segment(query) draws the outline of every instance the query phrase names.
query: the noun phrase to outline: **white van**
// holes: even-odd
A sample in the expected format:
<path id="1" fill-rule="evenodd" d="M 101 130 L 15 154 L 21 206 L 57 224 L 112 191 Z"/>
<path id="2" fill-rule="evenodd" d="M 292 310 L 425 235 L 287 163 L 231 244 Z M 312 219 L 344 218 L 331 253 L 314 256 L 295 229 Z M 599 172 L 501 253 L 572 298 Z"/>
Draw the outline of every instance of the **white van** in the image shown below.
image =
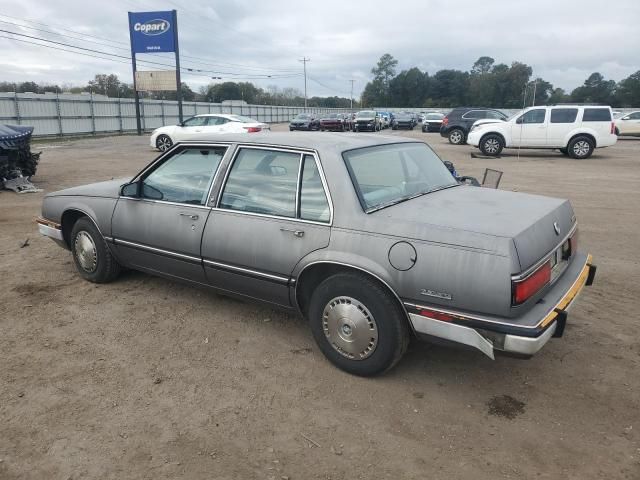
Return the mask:
<path id="1" fill-rule="evenodd" d="M 514 115 L 505 121 L 485 119 L 476 121 L 471 128 L 466 143 L 479 148 L 486 156 L 498 156 L 504 148 L 559 149 L 563 154 L 580 159 L 588 158 L 595 149 L 614 145 L 617 141 L 611 108 L 607 106 L 562 105 L 558 106 L 530 107 Z"/>

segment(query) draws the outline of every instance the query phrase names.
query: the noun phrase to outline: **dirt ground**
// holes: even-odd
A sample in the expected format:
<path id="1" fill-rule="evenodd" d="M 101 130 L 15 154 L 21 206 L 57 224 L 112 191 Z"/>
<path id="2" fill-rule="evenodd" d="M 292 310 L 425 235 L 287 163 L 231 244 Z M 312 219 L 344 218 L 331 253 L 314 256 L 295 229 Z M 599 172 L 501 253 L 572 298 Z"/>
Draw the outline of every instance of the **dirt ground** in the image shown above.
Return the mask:
<path id="1" fill-rule="evenodd" d="M 593 253 L 598 269 L 595 285 L 586 289 L 572 311 L 564 338 L 552 340 L 533 360 L 498 357 L 494 362 L 479 353 L 454 350 L 413 342 L 407 355 L 396 368 L 381 378 L 361 379 L 341 372 L 322 358 L 304 321 L 260 305 L 246 303 L 131 271 L 112 284 L 96 286 L 78 278 L 69 253 L 38 234 L 33 219 L 38 215 L 43 194 L 18 195 L 0 191 L 0 479 L 318 479 L 636 479 L 640 478 L 640 184 L 640 139 L 627 139 L 580 162 L 549 151 L 512 152 L 497 160 L 471 158 L 472 147 L 450 145 L 438 135 L 416 131 L 394 133 L 424 139 L 464 174 L 480 175 L 486 166 L 505 171 L 501 188 L 570 198 L 580 224 L 580 247 Z M 133 174 L 157 155 L 148 146 L 148 137 L 122 136 L 37 144 L 44 154 L 34 182 L 46 191 Z"/>

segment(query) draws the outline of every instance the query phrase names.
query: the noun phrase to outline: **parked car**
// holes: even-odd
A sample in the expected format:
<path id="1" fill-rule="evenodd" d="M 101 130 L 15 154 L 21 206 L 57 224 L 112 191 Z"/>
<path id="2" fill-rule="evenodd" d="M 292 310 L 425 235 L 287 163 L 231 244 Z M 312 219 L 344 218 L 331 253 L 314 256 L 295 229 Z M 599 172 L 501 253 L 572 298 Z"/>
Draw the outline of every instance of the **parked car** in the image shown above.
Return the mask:
<path id="1" fill-rule="evenodd" d="M 441 136 L 448 138 L 451 144 L 459 145 L 465 143 L 469 132 L 474 122 L 481 119 L 507 120 L 508 116 L 498 110 L 483 108 L 477 108 L 462 107 L 455 108 L 443 118 L 440 132 Z"/>
<path id="2" fill-rule="evenodd" d="M 504 148 L 540 148 L 558 149 L 564 154 L 578 159 L 588 158 L 595 149 L 614 145 L 618 139 L 614 132 L 615 128 L 610 107 L 596 106 L 564 105 L 551 107 L 530 107 L 511 117 L 508 121 L 480 120 L 473 125 L 467 139 L 468 144 L 479 148 L 484 155 L 498 156 Z"/>
<path id="3" fill-rule="evenodd" d="M 327 130 L 332 131 L 346 131 L 344 115 L 340 113 L 331 113 L 327 114 L 320 119 L 320 130 L 323 131 Z"/>
<path id="4" fill-rule="evenodd" d="M 381 130 L 381 123 L 380 119 L 378 115 L 375 111 L 369 110 L 364 110 L 356 113 L 356 116 L 354 122 L 354 132 L 367 131 L 371 131 L 373 132 Z"/>
<path id="5" fill-rule="evenodd" d="M 178 143 L 132 177 L 66 189 L 45 195 L 38 230 L 71 251 L 78 274 L 89 282 L 103 283 L 115 280 L 123 267 L 138 270 L 299 312 L 307 319 L 320 350 L 336 366 L 356 375 L 376 375 L 389 369 L 403 356 L 412 333 L 424 338 L 434 337 L 477 349 L 493 359 L 495 350 L 526 356 L 534 355 L 552 337 L 562 337 L 569 309 L 582 287 L 592 283 L 596 271 L 590 256 L 578 251 L 576 219 L 570 201 L 459 184 L 441 160 L 425 143 L 393 136 L 359 136 L 276 133 L 221 136 L 218 141 Z"/>
<path id="6" fill-rule="evenodd" d="M 392 130 L 403 129 L 413 130 L 414 126 L 414 121 L 413 117 L 409 114 L 405 113 L 400 113 L 395 116 L 392 126 Z"/>
<path id="7" fill-rule="evenodd" d="M 348 113 L 346 114 L 345 115 L 345 121 L 344 119 L 345 124 L 345 128 L 350 131 L 353 130 L 354 126 L 355 118 L 355 113 Z"/>
<path id="8" fill-rule="evenodd" d="M 623 114 L 615 120 L 615 134 L 619 136 L 628 135 L 640 135 L 640 111 L 637 111 L 626 114 Z"/>
<path id="9" fill-rule="evenodd" d="M 444 114 L 435 112 L 431 112 L 424 115 L 422 122 L 422 132 L 436 132 L 440 131 L 443 122 Z"/>
<path id="10" fill-rule="evenodd" d="M 386 112 L 378 112 L 379 118 L 380 118 L 381 128 L 384 129 L 389 128 L 390 124 L 389 114 Z"/>
<path id="11" fill-rule="evenodd" d="M 170 126 L 166 126 L 155 129 L 152 133 L 150 139 L 150 146 L 161 151 L 166 151 L 176 142 L 192 140 L 193 138 L 204 139 L 203 135 L 225 133 L 254 133 L 270 129 L 269 125 L 258 121 L 252 118 L 239 115 L 223 114 L 204 114 L 194 116 L 185 120 L 181 124 Z"/>
<path id="12" fill-rule="evenodd" d="M 290 121 L 289 128 L 290 131 L 299 130 L 305 130 L 309 131 L 314 130 L 320 130 L 320 120 L 313 114 L 304 113 L 300 113 Z"/>

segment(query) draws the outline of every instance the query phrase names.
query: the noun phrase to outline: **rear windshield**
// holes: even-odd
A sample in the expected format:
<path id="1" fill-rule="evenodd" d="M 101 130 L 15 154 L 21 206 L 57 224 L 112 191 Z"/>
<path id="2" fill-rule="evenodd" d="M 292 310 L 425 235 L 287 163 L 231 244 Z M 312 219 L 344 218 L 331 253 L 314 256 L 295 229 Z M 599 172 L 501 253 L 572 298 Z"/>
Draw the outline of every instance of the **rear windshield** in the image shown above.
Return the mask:
<path id="1" fill-rule="evenodd" d="M 610 110 L 607 108 L 584 108 L 583 122 L 610 121 L 612 120 Z"/>
<path id="2" fill-rule="evenodd" d="M 427 120 L 437 120 L 442 119 L 444 115 L 442 114 L 436 113 L 432 113 L 434 114 L 427 114 L 426 117 Z"/>
<path id="3" fill-rule="evenodd" d="M 343 157 L 357 194 L 364 210 L 368 213 L 430 192 L 459 185 L 437 155 L 425 143 L 401 143 L 363 148 L 344 152 Z"/>
<path id="4" fill-rule="evenodd" d="M 374 117 L 376 116 L 376 112 L 372 111 L 361 111 L 356 114 L 357 117 Z"/>

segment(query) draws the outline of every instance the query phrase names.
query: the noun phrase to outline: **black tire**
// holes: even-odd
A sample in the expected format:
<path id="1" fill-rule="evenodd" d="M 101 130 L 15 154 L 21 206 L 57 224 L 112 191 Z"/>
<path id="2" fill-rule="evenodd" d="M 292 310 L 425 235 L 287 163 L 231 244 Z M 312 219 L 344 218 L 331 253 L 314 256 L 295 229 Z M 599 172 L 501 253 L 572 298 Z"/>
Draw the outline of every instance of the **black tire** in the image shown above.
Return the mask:
<path id="1" fill-rule="evenodd" d="M 311 298 L 307 315 L 313 335 L 319 347 L 328 360 L 341 369 L 352 374 L 362 376 L 372 376 L 380 374 L 392 368 L 405 353 L 409 343 L 410 334 L 407 320 L 396 299 L 381 285 L 365 275 L 354 273 L 339 273 L 328 278 L 315 288 Z M 325 311 L 330 313 L 335 306 L 345 306 L 354 312 L 354 321 L 349 324 L 349 336 L 356 332 L 365 333 L 365 338 L 353 336 L 352 344 L 357 346 L 358 340 L 367 342 L 362 359 L 355 359 L 355 355 L 345 352 L 340 354 L 339 345 L 347 323 L 344 319 L 351 321 L 350 317 L 340 316 L 338 322 L 344 322 L 341 329 L 337 324 L 334 337 L 337 344 L 330 341 L 331 327 L 331 317 L 327 316 L 325 321 Z M 375 333 L 370 333 L 371 321 L 375 327 Z M 377 335 L 377 338 L 367 338 L 368 335 Z M 356 318 L 362 322 L 355 323 Z"/>
<path id="2" fill-rule="evenodd" d="M 495 157 L 499 156 L 502 151 L 504 147 L 504 142 L 503 138 L 499 135 L 495 134 L 487 134 L 480 140 L 479 147 L 481 151 L 484 155 L 489 156 Z"/>
<path id="3" fill-rule="evenodd" d="M 422 126 L 422 131 L 423 133 L 427 133 L 428 130 L 423 127 Z"/>
<path id="4" fill-rule="evenodd" d="M 157 137 L 156 142 L 156 148 L 162 152 L 169 150 L 173 145 L 173 141 L 172 140 L 168 135 L 162 134 Z"/>
<path id="5" fill-rule="evenodd" d="M 112 281 L 119 275 L 121 268 L 111 253 L 104 239 L 92 221 L 86 217 L 82 217 L 77 220 L 72 229 L 70 239 L 70 245 L 75 265 L 79 273 L 84 279 L 94 283 L 107 283 Z M 89 245 L 89 249 L 84 247 Z"/>
<path id="6" fill-rule="evenodd" d="M 592 154 L 594 150 L 594 144 L 592 139 L 586 136 L 578 136 L 571 139 L 567 147 L 567 149 L 569 156 L 575 159 L 584 159 L 589 158 Z"/>
<path id="7" fill-rule="evenodd" d="M 448 134 L 448 138 L 450 143 L 456 145 L 461 145 L 465 143 L 465 137 L 464 133 L 461 129 L 457 128 L 453 128 Z"/>
<path id="8" fill-rule="evenodd" d="M 614 132 L 616 136 L 620 136 L 620 133 L 618 128 L 616 126 Z"/>
<path id="9" fill-rule="evenodd" d="M 392 130 L 397 130 L 397 127 L 396 126 L 392 126 Z"/>

